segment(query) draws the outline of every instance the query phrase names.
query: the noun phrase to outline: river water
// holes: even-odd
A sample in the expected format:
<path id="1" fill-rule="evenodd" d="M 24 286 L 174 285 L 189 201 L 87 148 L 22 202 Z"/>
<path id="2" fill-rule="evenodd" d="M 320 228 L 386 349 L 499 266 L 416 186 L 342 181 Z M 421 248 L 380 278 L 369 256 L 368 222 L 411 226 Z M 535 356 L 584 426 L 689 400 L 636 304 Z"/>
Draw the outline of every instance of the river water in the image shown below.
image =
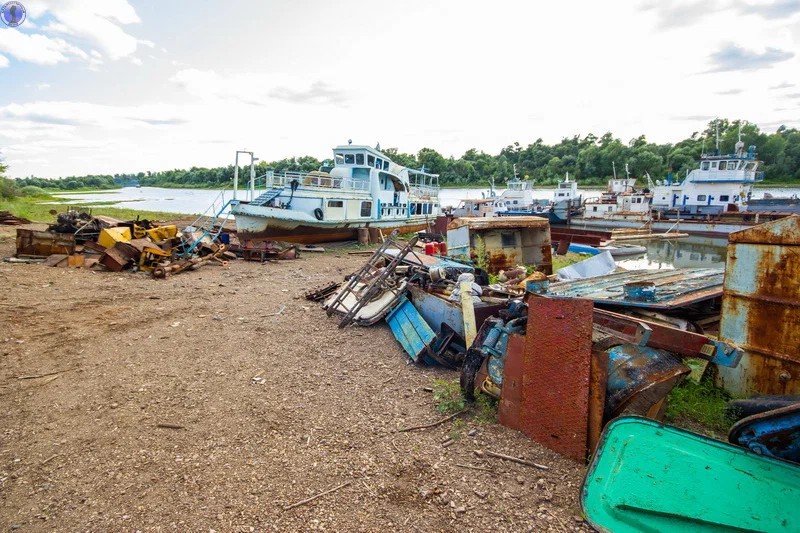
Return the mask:
<path id="1" fill-rule="evenodd" d="M 198 189 L 174 189 L 150 187 L 135 188 L 128 187 L 96 193 L 64 193 L 58 195 L 73 201 L 77 206 L 82 202 L 115 202 L 112 207 L 191 214 L 200 214 L 206 211 L 220 195 L 220 190 Z M 642 256 L 618 261 L 618 264 L 630 269 L 639 268 L 657 269 L 687 267 L 724 267 L 727 240 L 691 236 L 685 239 L 653 241 L 646 243 L 633 242 L 647 247 L 647 253 Z M 456 206 L 461 199 L 476 199 L 488 194 L 488 188 L 453 188 L 440 190 L 440 200 L 443 207 Z M 790 196 L 794 194 L 800 195 L 800 188 L 777 187 L 773 188 L 756 189 L 753 196 L 760 197 L 767 192 L 775 196 Z M 540 199 L 553 199 L 554 188 L 533 189 L 533 197 Z M 599 195 L 599 189 L 580 191 L 585 197 Z M 496 194 L 500 195 L 504 189 L 496 189 Z M 230 191 L 226 191 L 226 199 L 230 199 Z"/>

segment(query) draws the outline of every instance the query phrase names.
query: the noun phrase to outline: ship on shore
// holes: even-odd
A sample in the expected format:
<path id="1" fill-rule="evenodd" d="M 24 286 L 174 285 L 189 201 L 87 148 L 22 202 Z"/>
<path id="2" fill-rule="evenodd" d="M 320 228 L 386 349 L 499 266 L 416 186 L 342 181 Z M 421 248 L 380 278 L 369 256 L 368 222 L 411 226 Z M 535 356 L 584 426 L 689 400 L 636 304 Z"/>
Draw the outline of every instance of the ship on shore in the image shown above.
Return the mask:
<path id="1" fill-rule="evenodd" d="M 333 165 L 328 164 L 313 172 L 268 172 L 260 189 L 256 191 L 256 184 L 251 184 L 250 201 L 237 201 L 231 208 L 240 239 L 250 241 L 287 241 L 305 244 L 355 239 L 360 228 L 378 228 L 385 234 L 397 229 L 403 234 L 430 228 L 441 212 L 439 197 L 438 175 L 405 167 L 394 162 L 376 147 L 347 144 L 333 148 Z"/>

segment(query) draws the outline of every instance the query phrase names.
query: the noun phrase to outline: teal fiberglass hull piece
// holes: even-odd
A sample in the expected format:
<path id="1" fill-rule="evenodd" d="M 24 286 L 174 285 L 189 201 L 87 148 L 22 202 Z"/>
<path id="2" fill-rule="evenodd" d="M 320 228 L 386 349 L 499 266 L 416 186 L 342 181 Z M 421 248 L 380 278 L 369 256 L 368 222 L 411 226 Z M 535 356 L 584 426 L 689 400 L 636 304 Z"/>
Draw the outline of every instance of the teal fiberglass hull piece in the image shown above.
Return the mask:
<path id="1" fill-rule="evenodd" d="M 739 447 L 639 417 L 622 417 L 611 422 L 605 429 L 584 481 L 581 504 L 589 523 L 600 532 L 626 533 L 631 532 L 790 532 L 800 531 L 800 467 L 785 461 L 761 456 Z"/>

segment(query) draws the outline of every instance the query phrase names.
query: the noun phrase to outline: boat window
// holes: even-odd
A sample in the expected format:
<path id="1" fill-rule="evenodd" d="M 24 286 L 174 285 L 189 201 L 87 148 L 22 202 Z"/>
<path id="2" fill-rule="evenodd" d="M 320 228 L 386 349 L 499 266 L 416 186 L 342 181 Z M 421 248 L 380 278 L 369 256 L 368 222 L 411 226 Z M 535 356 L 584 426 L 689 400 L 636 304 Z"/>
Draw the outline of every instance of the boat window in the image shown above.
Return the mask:
<path id="1" fill-rule="evenodd" d="M 363 217 L 367 217 L 371 215 L 371 211 L 372 203 L 371 201 L 363 201 L 361 204 L 361 209 L 360 216 Z"/>
<path id="2" fill-rule="evenodd" d="M 594 212 L 597 212 L 598 209 L 597 206 L 594 206 L 593 209 Z"/>
<path id="3" fill-rule="evenodd" d="M 371 167 L 375 166 L 375 157 L 371 155 L 367 155 L 367 164 Z"/>
<path id="4" fill-rule="evenodd" d="M 383 163 L 383 168 L 384 170 L 388 170 L 389 168 L 389 161 L 384 160 Z"/>
<path id="5" fill-rule="evenodd" d="M 721 161 L 719 164 L 718 170 L 722 171 L 725 170 L 726 170 L 726 163 L 725 161 Z"/>
<path id="6" fill-rule="evenodd" d="M 612 211 L 612 206 L 608 206 L 607 211 L 610 212 Z"/>
<path id="7" fill-rule="evenodd" d="M 376 168 L 381 169 L 382 167 L 382 159 L 378 158 L 377 159 L 375 165 Z"/>
<path id="8" fill-rule="evenodd" d="M 728 202 L 729 200 L 729 195 L 720 195 L 719 200 L 721 202 Z"/>
<path id="9" fill-rule="evenodd" d="M 753 170 L 755 166 L 755 163 L 751 162 L 749 163 L 747 163 L 746 170 Z"/>
<path id="10" fill-rule="evenodd" d="M 716 170 L 717 168 L 717 162 L 715 161 L 713 162 L 711 162 L 711 168 L 712 170 Z"/>
<path id="11" fill-rule="evenodd" d="M 501 233 L 501 247 L 516 247 L 516 233 Z"/>
<path id="12" fill-rule="evenodd" d="M 354 154 L 345 154 L 344 157 L 344 163 L 347 164 L 354 164 Z"/>
<path id="13" fill-rule="evenodd" d="M 355 163 L 358 165 L 364 165 L 364 154 L 363 154 L 360 153 L 355 155 Z"/>
<path id="14" fill-rule="evenodd" d="M 339 200 L 329 200 L 328 203 L 328 207 L 335 208 L 342 208 L 343 206 L 343 201 Z"/>
<path id="15" fill-rule="evenodd" d="M 518 204 L 518 201 L 517 200 L 513 200 L 513 204 L 516 204 L 514 205 Z"/>
<path id="16" fill-rule="evenodd" d="M 706 162 L 702 162 L 701 169 L 706 171 L 709 170 L 709 166 L 710 166 L 708 161 L 704 161 Z"/>
<path id="17" fill-rule="evenodd" d="M 344 164 L 344 155 L 339 153 L 335 154 L 335 163 L 336 165 L 340 165 Z"/>
<path id="18" fill-rule="evenodd" d="M 698 195 L 697 197 L 697 201 L 706 201 L 707 197 L 706 195 Z"/>

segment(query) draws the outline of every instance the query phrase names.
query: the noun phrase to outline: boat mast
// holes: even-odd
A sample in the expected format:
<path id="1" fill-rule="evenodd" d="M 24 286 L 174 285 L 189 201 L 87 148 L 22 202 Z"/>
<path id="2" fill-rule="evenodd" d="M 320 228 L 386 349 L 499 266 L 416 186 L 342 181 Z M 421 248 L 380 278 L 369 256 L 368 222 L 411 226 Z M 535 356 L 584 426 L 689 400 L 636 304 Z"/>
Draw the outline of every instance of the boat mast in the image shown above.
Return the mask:
<path id="1" fill-rule="evenodd" d="M 615 166 L 615 162 L 613 160 L 612 162 L 612 167 L 614 179 L 618 178 L 617 177 Z"/>

